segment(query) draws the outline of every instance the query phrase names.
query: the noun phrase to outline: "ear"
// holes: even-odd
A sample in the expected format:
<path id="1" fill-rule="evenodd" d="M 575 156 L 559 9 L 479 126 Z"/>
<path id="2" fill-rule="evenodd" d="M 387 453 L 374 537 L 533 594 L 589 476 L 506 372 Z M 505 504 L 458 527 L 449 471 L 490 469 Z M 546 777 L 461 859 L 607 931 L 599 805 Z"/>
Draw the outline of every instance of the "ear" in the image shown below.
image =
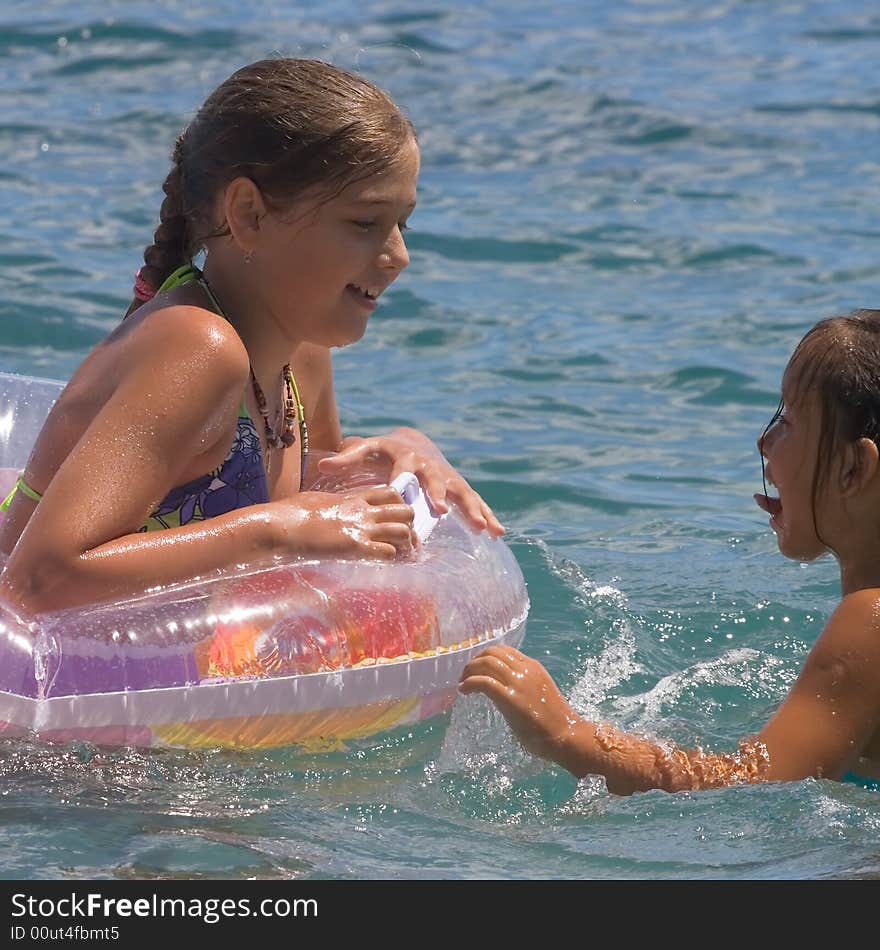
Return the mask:
<path id="1" fill-rule="evenodd" d="M 266 205 L 260 189 L 252 179 L 242 176 L 233 179 L 226 187 L 223 202 L 223 211 L 232 237 L 243 253 L 247 254 L 254 250 L 259 238 L 261 220 L 266 214 Z"/>
<path id="2" fill-rule="evenodd" d="M 841 489 L 844 496 L 849 497 L 854 496 L 871 483 L 876 477 L 880 468 L 880 453 L 876 444 L 873 440 L 863 437 L 848 445 L 845 450 L 841 475 Z"/>

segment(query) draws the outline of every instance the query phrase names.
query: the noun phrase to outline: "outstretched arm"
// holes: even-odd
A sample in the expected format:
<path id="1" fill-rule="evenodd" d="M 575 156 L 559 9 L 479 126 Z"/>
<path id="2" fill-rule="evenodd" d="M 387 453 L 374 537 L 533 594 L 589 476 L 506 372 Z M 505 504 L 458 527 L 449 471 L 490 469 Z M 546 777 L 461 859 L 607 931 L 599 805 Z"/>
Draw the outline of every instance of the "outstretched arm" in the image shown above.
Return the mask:
<path id="1" fill-rule="evenodd" d="M 653 742 L 618 729 L 608 724 L 589 721 L 578 715 L 563 697 L 542 664 L 507 646 L 493 646 L 466 664 L 459 689 L 463 693 L 482 692 L 496 704 L 525 748 L 533 754 L 557 763 L 579 778 L 591 774 L 604 776 L 610 792 L 622 795 L 657 788 L 672 792 L 688 789 L 717 787 L 739 781 L 752 781 L 761 778 L 767 766 L 765 750 L 757 743 L 742 743 L 738 753 L 731 755 L 708 755 L 699 750 L 683 750 Z"/>
<path id="2" fill-rule="evenodd" d="M 609 791 L 623 795 L 654 788 L 672 791 L 715 788 L 742 782 L 798 780 L 809 776 L 839 778 L 855 761 L 880 724 L 880 590 L 865 590 L 848 596 L 836 610 L 807 659 L 802 672 L 778 711 L 756 737 L 741 741 L 737 753 L 715 754 L 658 743 L 579 716 L 560 693 L 543 665 L 507 646 L 493 646 L 466 664 L 460 686 L 461 693 L 482 692 L 496 704 L 523 745 L 534 754 L 559 764 L 578 777 L 593 774 L 605 776 Z"/>

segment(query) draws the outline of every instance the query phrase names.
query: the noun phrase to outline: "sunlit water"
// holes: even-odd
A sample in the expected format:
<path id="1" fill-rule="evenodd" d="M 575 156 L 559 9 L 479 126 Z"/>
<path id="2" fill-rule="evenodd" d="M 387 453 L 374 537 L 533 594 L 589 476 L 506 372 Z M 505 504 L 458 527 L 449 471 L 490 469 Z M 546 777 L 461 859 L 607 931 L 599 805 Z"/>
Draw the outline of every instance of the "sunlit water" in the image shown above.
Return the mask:
<path id="1" fill-rule="evenodd" d="M 338 390 L 346 432 L 367 432 L 406 422 L 429 432 L 498 511 L 527 580 L 532 607 L 524 649 L 543 660 L 579 709 L 638 731 L 725 752 L 761 725 L 790 685 L 839 592 L 833 561 L 804 566 L 784 560 L 750 494 L 761 486 L 755 439 L 775 407 L 781 370 L 800 334 L 820 316 L 878 303 L 880 158 L 880 14 L 862 2 L 637 2 L 482 3 L 326 2 L 318 14 L 291 11 L 252 15 L 239 3 L 50 2 L 38 6 L 9 0 L 0 17 L 0 369 L 64 379 L 123 312 L 143 246 L 152 236 L 172 139 L 207 93 L 236 66 L 272 53 L 317 56 L 364 71 L 391 91 L 418 125 L 424 158 L 419 207 L 410 224 L 411 268 L 383 301 L 364 341 L 336 357 Z M 445 718 L 331 755 L 307 757 L 291 749 L 247 754 L 56 748 L 18 742 L 0 745 L 0 865 L 6 877 L 703 878 L 874 878 L 880 871 L 880 795 L 818 780 L 674 795 L 609 796 L 600 780 L 582 781 L 528 758 L 484 699 L 469 697 Z"/>

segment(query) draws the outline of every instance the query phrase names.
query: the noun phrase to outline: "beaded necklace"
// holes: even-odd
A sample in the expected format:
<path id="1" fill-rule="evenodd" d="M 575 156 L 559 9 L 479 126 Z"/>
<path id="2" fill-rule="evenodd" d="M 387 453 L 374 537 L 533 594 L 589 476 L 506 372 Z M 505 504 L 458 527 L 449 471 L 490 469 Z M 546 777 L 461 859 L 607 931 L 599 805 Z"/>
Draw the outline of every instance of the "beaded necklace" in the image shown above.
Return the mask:
<path id="1" fill-rule="evenodd" d="M 260 413 L 264 420 L 267 443 L 275 448 L 285 449 L 296 443 L 295 425 L 298 421 L 303 445 L 303 452 L 307 452 L 308 442 L 307 429 L 295 380 L 289 362 L 282 368 L 282 378 L 285 390 L 284 405 L 284 425 L 279 433 L 275 433 L 270 423 L 265 396 L 251 367 L 250 374 L 252 386 Z"/>
<path id="2" fill-rule="evenodd" d="M 295 444 L 296 440 L 295 424 L 298 423 L 301 445 L 301 483 L 304 478 L 308 452 L 308 431 L 303 406 L 290 363 L 285 363 L 281 374 L 284 387 L 284 403 L 283 424 L 281 429 L 277 434 L 270 423 L 266 397 L 257 380 L 252 367 L 250 367 L 250 379 L 259 410 L 264 422 L 267 447 L 285 449 Z M 223 309 L 203 274 L 199 274 L 198 279 L 219 314 L 226 316 Z M 269 458 L 266 462 L 268 474 Z"/>

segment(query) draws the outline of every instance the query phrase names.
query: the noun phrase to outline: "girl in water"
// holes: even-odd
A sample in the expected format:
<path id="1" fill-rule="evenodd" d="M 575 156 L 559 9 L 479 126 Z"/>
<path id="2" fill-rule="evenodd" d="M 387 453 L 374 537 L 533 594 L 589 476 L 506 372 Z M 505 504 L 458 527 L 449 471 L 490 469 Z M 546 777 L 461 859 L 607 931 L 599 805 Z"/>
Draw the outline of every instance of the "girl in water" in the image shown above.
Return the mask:
<path id="1" fill-rule="evenodd" d="M 784 372 L 780 407 L 758 441 L 765 477 L 765 492 L 754 496 L 757 504 L 768 513 L 783 556 L 807 562 L 831 552 L 839 563 L 842 598 L 810 652 L 797 679 L 777 711 L 757 735 L 741 741 L 735 754 L 714 754 L 649 740 L 578 716 L 563 697 L 542 665 L 511 647 L 493 646 L 466 664 L 460 685 L 461 693 L 483 692 L 496 704 L 527 751 L 560 764 L 575 776 L 604 775 L 610 792 L 624 795 L 655 788 L 671 791 L 715 788 L 742 782 L 798 780 L 809 777 L 844 780 L 880 789 L 880 462 L 880 310 L 861 310 L 820 321 L 801 339 Z M 775 486 L 776 494 L 767 494 L 767 485 Z"/>
<path id="2" fill-rule="evenodd" d="M 360 339 L 380 296 L 409 263 L 403 233 L 416 201 L 419 151 L 413 126 L 386 94 L 362 78 L 320 61 L 278 58 L 242 67 L 215 90 L 177 140 L 154 241 L 147 247 L 126 319 L 86 357 L 57 400 L 10 498 L 0 531 L 0 553 L 8 556 L 0 578 L 0 596 L 30 613 L 116 598 L 237 565 L 266 563 L 281 555 L 393 558 L 413 549 L 412 510 L 390 486 L 371 487 L 335 494 L 306 490 L 318 472 L 340 474 L 369 462 L 382 467 L 389 482 L 401 471 L 414 471 L 440 513 L 454 500 L 475 529 L 504 533 L 493 513 L 425 435 L 407 427 L 374 438 L 342 438 L 329 351 Z M 203 269 L 193 266 L 193 257 L 205 250 Z"/>

